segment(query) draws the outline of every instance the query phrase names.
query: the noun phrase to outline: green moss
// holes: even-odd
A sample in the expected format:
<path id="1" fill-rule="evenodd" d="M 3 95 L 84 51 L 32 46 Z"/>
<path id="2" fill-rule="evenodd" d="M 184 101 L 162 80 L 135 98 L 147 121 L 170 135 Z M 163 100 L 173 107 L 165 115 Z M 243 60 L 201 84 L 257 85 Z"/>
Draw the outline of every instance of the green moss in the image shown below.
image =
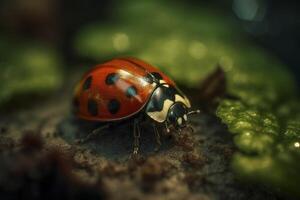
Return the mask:
<path id="1" fill-rule="evenodd" d="M 16 44 L 12 43 L 7 50 L 6 55 L 1 59 L 5 62 L 0 63 L 1 70 L 0 77 L 1 84 L 0 89 L 0 107 L 7 105 L 12 100 L 14 100 L 14 97 L 25 97 L 31 95 L 45 95 L 54 90 L 58 88 L 61 84 L 61 77 L 62 75 L 59 70 L 61 63 L 60 59 L 54 51 L 42 45 L 36 44 Z M 22 101 L 17 101 L 21 104 L 25 102 Z M 1 48 L 1 52 L 5 50 Z"/>
<path id="2" fill-rule="evenodd" d="M 239 102 L 224 100 L 221 104 L 218 109 L 217 114 L 229 127 L 229 131 L 235 134 L 234 141 L 241 151 L 248 153 L 252 153 L 259 154 L 264 153 L 270 149 L 274 145 L 275 139 L 279 133 L 279 127 L 277 119 L 274 115 L 260 111 L 257 109 L 246 106 L 243 103 Z"/>
<path id="3" fill-rule="evenodd" d="M 284 133 L 284 135 L 286 138 L 293 139 L 299 139 L 300 142 L 300 117 L 299 119 L 289 120 L 287 123 L 287 127 Z"/>
<path id="4" fill-rule="evenodd" d="M 237 174 L 245 180 L 259 181 L 275 188 L 279 188 L 286 192 L 292 192 L 295 196 L 300 196 L 298 189 L 300 182 L 300 177 L 298 170 L 300 166 L 299 162 L 300 156 L 300 118 L 295 118 L 293 117 L 284 121 L 282 117 L 274 112 L 259 109 L 252 106 L 247 106 L 239 101 L 237 102 L 228 100 L 224 100 L 219 107 L 217 111 L 217 114 L 228 127 L 230 132 L 234 133 L 234 141 L 240 152 L 234 156 L 232 165 Z M 282 107 L 286 107 L 294 104 L 287 104 Z"/>

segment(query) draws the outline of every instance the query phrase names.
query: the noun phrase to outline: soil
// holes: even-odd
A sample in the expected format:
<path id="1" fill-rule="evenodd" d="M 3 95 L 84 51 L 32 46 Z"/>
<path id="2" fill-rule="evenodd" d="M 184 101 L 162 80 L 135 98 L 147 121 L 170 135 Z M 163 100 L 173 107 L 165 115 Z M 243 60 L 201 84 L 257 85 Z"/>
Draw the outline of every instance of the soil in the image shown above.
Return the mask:
<path id="1" fill-rule="evenodd" d="M 225 126 L 213 115 L 205 113 L 191 117 L 191 121 L 195 132 L 185 131 L 180 135 L 174 134 L 162 136 L 162 146 L 158 152 L 154 151 L 156 146 L 154 134 L 148 123 L 142 126 L 140 156 L 131 156 L 133 137 L 130 122 L 105 130 L 84 144 L 77 143 L 78 139 L 83 138 L 99 125 L 75 120 L 70 111 L 71 92 L 63 92 L 67 95 L 58 95 L 54 98 L 42 102 L 29 109 L 18 110 L 1 116 L 0 125 L 0 199 L 42 199 L 66 198 L 71 199 L 199 199 L 279 199 L 264 187 L 239 181 L 231 170 L 230 162 L 235 150 L 231 136 L 227 131 Z"/>

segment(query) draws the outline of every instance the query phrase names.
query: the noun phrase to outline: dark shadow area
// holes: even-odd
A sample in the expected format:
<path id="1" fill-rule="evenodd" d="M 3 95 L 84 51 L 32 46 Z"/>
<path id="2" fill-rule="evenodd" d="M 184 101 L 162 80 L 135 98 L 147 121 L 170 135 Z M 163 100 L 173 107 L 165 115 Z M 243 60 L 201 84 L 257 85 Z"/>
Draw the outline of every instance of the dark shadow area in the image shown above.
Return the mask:
<path id="1" fill-rule="evenodd" d="M 79 146 L 81 146 L 91 150 L 96 153 L 110 159 L 128 158 L 131 154 L 133 150 L 133 124 L 129 121 L 125 121 L 127 122 L 117 123 L 112 125 L 108 128 L 103 129 L 94 137 Z M 72 118 L 67 118 L 58 125 L 58 129 L 59 135 L 71 144 L 76 142 L 79 139 L 84 139 L 94 130 L 102 126 L 105 126 L 105 124 L 90 122 L 79 120 Z M 147 155 L 155 153 L 156 142 L 154 133 L 151 124 L 141 123 L 140 153 L 143 155 Z M 174 146 L 174 142 L 170 136 L 162 136 L 162 145 L 159 151 L 163 151 L 170 148 Z M 161 133 L 163 132 L 161 129 Z"/>

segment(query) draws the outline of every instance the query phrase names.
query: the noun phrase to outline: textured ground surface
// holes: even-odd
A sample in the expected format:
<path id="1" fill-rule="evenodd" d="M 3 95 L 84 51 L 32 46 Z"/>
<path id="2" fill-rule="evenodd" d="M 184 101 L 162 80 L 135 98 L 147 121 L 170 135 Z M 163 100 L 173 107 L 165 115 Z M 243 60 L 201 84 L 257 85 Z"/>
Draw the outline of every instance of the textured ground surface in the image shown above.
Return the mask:
<path id="1" fill-rule="evenodd" d="M 141 148 L 142 156 L 137 158 L 131 158 L 130 154 L 132 150 L 132 136 L 129 125 L 118 126 L 105 132 L 84 145 L 75 144 L 75 140 L 82 137 L 92 129 L 94 125 L 88 124 L 82 124 L 71 118 L 69 111 L 68 98 L 61 97 L 61 99 L 49 100 L 40 104 L 33 108 L 1 117 L 1 132 L 0 137 L 1 165 L 0 176 L 1 194 L 5 197 L 23 196 L 32 198 L 41 197 L 56 197 L 67 196 L 75 199 L 82 196 L 92 198 L 127 199 L 247 199 L 277 199 L 279 198 L 256 185 L 250 185 L 237 181 L 230 169 L 229 163 L 234 150 L 231 137 L 226 131 L 226 127 L 221 124 L 214 116 L 204 114 L 192 117 L 192 123 L 195 129 L 193 135 L 186 132 L 180 136 L 174 137 L 166 136 L 162 138 L 163 146 L 159 152 L 154 152 L 155 140 L 150 128 L 145 124 L 142 129 Z M 63 191 L 58 194 L 52 191 Z"/>

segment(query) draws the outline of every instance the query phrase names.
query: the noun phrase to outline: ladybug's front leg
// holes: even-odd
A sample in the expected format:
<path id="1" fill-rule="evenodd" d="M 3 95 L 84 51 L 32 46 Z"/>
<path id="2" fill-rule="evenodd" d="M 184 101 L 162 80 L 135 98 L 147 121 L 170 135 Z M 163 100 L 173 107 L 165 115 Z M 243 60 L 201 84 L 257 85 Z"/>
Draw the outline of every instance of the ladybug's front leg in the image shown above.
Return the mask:
<path id="1" fill-rule="evenodd" d="M 161 139 L 160 134 L 155 123 L 152 124 L 155 135 L 157 146 L 156 145 L 155 151 L 159 151 L 159 150 L 161 146 Z"/>
<path id="2" fill-rule="evenodd" d="M 138 118 L 134 119 L 133 131 L 134 137 L 134 146 L 133 153 L 134 155 L 138 154 L 140 143 L 140 128 L 138 119 L 136 119 Z"/>

